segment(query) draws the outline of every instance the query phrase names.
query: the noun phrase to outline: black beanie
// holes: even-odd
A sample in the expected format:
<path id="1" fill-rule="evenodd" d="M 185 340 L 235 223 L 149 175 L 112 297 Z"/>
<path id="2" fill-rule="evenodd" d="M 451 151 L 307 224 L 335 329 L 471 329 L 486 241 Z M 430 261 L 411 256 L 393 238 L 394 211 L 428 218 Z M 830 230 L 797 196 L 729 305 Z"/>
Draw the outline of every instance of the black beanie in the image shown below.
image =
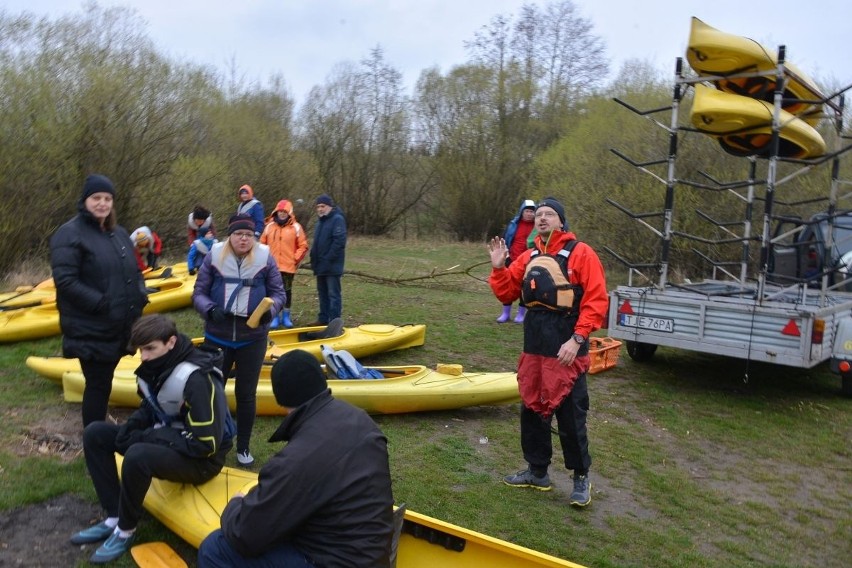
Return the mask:
<path id="1" fill-rule="evenodd" d="M 327 194 L 323 194 L 316 198 L 315 205 L 323 204 L 332 207 L 335 205 L 331 197 Z"/>
<path id="2" fill-rule="evenodd" d="M 545 206 L 549 207 L 555 210 L 562 224 L 562 230 L 567 232 L 569 226 L 565 216 L 565 211 L 563 205 L 553 197 L 546 197 L 537 204 L 536 209 Z"/>
<path id="3" fill-rule="evenodd" d="M 92 174 L 86 177 L 83 187 L 82 199 L 84 200 L 93 194 L 101 192 L 105 192 L 115 196 L 115 189 L 111 180 L 105 176 L 98 174 Z"/>
<path id="4" fill-rule="evenodd" d="M 237 214 L 230 217 L 228 227 L 228 235 L 230 235 L 236 231 L 241 230 L 247 230 L 253 233 L 255 232 L 255 224 L 253 218 L 246 214 Z"/>
<path id="5" fill-rule="evenodd" d="M 271 380 L 274 396 L 279 405 L 290 408 L 298 407 L 317 395 L 326 391 L 328 387 L 325 374 L 316 358 L 306 351 L 302 350 L 294 350 L 287 353 L 276 361 L 271 370 Z"/>

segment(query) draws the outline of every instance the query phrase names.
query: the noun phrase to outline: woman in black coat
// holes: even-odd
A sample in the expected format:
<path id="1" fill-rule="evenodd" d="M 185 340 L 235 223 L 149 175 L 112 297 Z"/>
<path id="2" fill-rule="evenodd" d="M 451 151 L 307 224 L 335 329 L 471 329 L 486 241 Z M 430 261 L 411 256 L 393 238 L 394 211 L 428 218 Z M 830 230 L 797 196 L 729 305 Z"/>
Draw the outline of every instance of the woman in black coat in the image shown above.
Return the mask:
<path id="1" fill-rule="evenodd" d="M 83 425 L 106 418 L 114 371 L 121 357 L 130 353 L 127 346 L 131 326 L 140 316 L 147 299 L 143 279 L 136 262 L 132 243 L 126 230 L 117 224 L 113 203 L 115 192 L 112 182 L 104 175 L 92 174 L 86 178 L 78 205 L 78 214 L 59 228 L 50 239 L 51 264 L 63 337 L 63 357 L 79 358 L 85 381 L 82 409 Z"/>

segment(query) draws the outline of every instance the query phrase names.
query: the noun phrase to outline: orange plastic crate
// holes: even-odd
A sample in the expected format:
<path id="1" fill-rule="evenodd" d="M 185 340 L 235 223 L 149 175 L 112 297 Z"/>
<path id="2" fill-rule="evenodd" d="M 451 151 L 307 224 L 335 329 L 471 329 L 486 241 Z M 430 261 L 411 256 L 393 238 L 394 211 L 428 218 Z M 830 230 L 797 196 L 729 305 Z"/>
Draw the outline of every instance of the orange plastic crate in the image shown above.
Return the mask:
<path id="1" fill-rule="evenodd" d="M 593 337 L 589 339 L 590 346 L 589 353 L 591 360 L 589 374 L 595 374 L 616 366 L 618 362 L 619 355 L 622 342 L 609 337 L 597 338 L 599 337 Z"/>

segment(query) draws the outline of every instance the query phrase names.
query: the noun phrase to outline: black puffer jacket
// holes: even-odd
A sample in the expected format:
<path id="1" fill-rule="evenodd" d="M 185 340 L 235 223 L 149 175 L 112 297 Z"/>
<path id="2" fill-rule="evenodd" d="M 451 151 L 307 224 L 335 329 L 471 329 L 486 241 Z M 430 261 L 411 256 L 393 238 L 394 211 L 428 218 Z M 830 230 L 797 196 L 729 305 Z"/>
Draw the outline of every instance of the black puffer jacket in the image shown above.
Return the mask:
<path id="1" fill-rule="evenodd" d="M 96 219 L 80 203 L 80 213 L 60 227 L 50 239 L 52 275 L 55 283 L 61 330 L 63 334 L 63 356 L 90 360 L 116 360 L 128 353 L 127 343 L 131 326 L 140 315 L 147 300 L 143 279 L 137 265 L 129 235 L 123 227 L 117 225 L 112 231 L 102 231 Z"/>

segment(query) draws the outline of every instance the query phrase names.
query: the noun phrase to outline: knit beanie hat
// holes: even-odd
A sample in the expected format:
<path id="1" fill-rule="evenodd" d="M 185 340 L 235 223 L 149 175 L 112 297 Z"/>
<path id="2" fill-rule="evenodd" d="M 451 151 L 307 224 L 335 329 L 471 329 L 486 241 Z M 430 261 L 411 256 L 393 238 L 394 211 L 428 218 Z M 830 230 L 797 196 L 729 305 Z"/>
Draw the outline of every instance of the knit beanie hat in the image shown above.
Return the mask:
<path id="1" fill-rule="evenodd" d="M 84 200 L 93 194 L 101 192 L 105 192 L 115 196 L 115 191 L 114 186 L 111 180 L 105 176 L 100 174 L 92 174 L 86 177 L 83 187 L 82 199 Z"/>
<path id="2" fill-rule="evenodd" d="M 567 231 L 569 226 L 565 216 L 565 213 L 563 205 L 553 197 L 546 197 L 540 201 L 536 207 L 536 209 L 546 206 L 555 210 L 562 224 L 562 230 Z"/>
<path id="3" fill-rule="evenodd" d="M 274 396 L 279 405 L 290 408 L 298 407 L 317 395 L 326 391 L 328 387 L 325 374 L 316 358 L 306 351 L 297 349 L 289 352 L 278 359 L 273 366 L 271 372 L 271 380 Z"/>
<path id="4" fill-rule="evenodd" d="M 323 194 L 318 197 L 317 196 L 315 205 L 323 204 L 332 207 L 335 205 L 331 197 L 327 194 Z"/>
<path id="5" fill-rule="evenodd" d="M 228 235 L 230 235 L 236 231 L 241 230 L 247 230 L 254 233 L 255 229 L 255 223 L 251 216 L 244 214 L 237 214 L 230 217 L 228 227 Z"/>

